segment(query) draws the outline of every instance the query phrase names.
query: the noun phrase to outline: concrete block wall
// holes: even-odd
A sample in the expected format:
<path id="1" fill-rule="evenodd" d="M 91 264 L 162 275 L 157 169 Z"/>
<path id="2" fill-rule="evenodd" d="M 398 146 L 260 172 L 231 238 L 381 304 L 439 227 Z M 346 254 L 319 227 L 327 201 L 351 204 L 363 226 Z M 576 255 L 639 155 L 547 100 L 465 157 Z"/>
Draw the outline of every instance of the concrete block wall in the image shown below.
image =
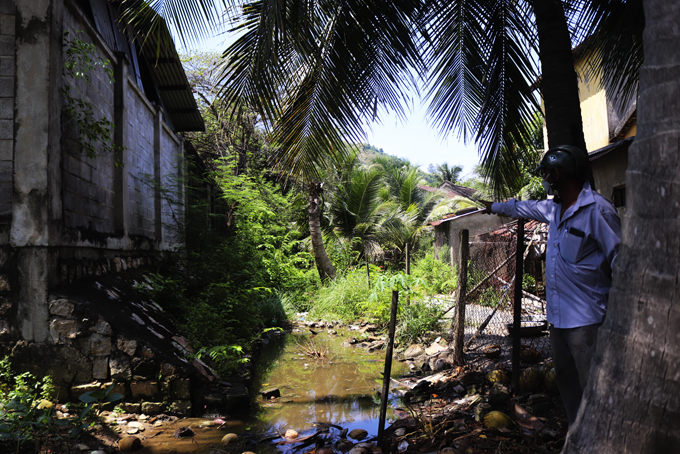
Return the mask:
<path id="1" fill-rule="evenodd" d="M 129 210 L 130 216 L 129 235 L 134 236 L 140 236 L 151 239 L 155 238 L 155 210 L 154 205 L 155 195 L 153 179 L 154 175 L 154 122 L 156 111 L 146 98 L 133 80 L 129 78 L 129 84 L 127 104 L 128 110 L 128 160 Z"/>
<path id="2" fill-rule="evenodd" d="M 163 231 L 163 241 L 170 247 L 177 244 L 181 241 L 177 227 L 177 223 L 183 221 L 184 203 L 182 199 L 184 194 L 183 167 L 183 147 L 181 143 L 171 130 L 164 125 L 161 130 L 161 148 L 162 152 L 160 162 L 161 185 L 164 192 L 161 208 L 161 219 Z"/>
<path id="3" fill-rule="evenodd" d="M 93 158 L 88 157 L 85 151 L 81 149 L 76 139 L 77 133 L 75 126 L 65 115 L 62 127 L 62 151 L 64 228 L 67 239 L 83 240 L 82 235 L 84 231 L 108 234 L 114 234 L 114 156 L 112 152 L 104 150 L 100 143 L 97 147 L 97 156 Z M 105 68 L 97 65 L 93 70 L 88 72 L 89 82 L 84 79 L 74 80 L 65 76 L 63 83 L 70 87 L 71 96 L 81 99 L 91 104 L 94 108 L 95 119 L 106 118 L 112 122 L 114 117 L 114 86 Z M 66 13 L 64 17 L 64 32 L 68 32 L 68 39 L 77 39 L 92 44 L 97 42 L 83 28 L 74 15 Z M 101 46 L 95 46 L 97 59 L 110 60 L 111 54 L 103 50 Z M 69 229 L 76 229 L 79 235 L 69 235 Z M 109 70 L 114 64 L 114 60 L 109 65 Z"/>
<path id="4" fill-rule="evenodd" d="M 5 244 L 9 241 L 9 231 L 12 213 L 13 164 L 14 118 L 15 70 L 15 8 L 13 0 L 0 0 L 0 245 Z"/>

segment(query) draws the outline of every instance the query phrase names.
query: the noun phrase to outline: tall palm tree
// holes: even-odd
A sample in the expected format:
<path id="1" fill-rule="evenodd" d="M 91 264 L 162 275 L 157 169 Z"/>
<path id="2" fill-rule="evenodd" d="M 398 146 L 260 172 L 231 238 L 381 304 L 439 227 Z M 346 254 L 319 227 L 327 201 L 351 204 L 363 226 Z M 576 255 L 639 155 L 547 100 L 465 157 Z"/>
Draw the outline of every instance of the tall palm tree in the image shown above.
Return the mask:
<path id="1" fill-rule="evenodd" d="M 342 169 L 340 182 L 333 192 L 329 207 L 329 233 L 339 239 L 352 242 L 357 237 L 360 241 L 361 253 L 366 254 L 371 254 L 379 250 L 380 226 L 380 216 L 384 211 L 384 204 L 379 200 L 378 195 L 383 182 L 381 169 L 374 166 L 367 168 L 360 168 L 355 158 Z"/>
<path id="2" fill-rule="evenodd" d="M 458 183 L 463 167 L 459 165 L 449 166 L 447 162 L 436 166 L 434 175 L 438 186 L 445 182 Z"/>
<path id="3" fill-rule="evenodd" d="M 629 204 L 624 217 L 621 250 L 614 264 L 614 274 L 607 317 L 600 331 L 590 380 L 575 423 L 568 436 L 563 453 L 680 453 L 680 300 L 677 283 L 680 276 L 679 231 L 680 225 L 680 194 L 675 190 L 680 172 L 677 164 L 680 153 L 680 56 L 680 3 L 663 0 L 645 0 L 644 66 L 640 74 L 640 91 L 637 138 L 630 149 L 626 191 Z"/>

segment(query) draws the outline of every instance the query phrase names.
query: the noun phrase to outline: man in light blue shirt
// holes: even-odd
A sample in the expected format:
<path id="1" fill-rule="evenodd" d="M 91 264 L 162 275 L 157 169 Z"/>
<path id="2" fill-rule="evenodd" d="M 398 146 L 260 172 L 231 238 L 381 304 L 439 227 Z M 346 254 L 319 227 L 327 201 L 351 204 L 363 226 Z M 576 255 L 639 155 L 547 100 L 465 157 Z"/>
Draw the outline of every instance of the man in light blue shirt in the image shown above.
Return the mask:
<path id="1" fill-rule="evenodd" d="M 552 200 L 534 201 L 510 201 L 503 203 L 484 202 L 487 213 L 495 213 L 517 218 L 528 218 L 549 224 L 546 254 L 546 286 L 547 314 L 558 386 L 571 425 L 575 420 L 584 388 L 587 382 L 591 359 L 595 351 L 598 330 L 605 317 L 612 278 L 612 266 L 618 252 L 621 232 L 620 220 L 612 203 L 593 190 L 591 169 L 587 153 L 576 147 L 566 145 L 553 148 L 547 151 L 536 171 L 542 172 L 546 189 L 557 194 Z"/>

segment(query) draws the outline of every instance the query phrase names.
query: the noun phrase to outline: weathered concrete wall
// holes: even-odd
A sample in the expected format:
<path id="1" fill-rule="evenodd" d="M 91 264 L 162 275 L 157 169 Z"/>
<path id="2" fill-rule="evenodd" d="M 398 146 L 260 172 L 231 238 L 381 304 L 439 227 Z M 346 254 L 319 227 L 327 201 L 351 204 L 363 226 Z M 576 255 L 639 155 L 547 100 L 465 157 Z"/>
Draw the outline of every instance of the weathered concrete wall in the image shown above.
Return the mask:
<path id="1" fill-rule="evenodd" d="M 149 263 L 151 255 L 171 248 L 171 244 L 163 240 L 162 220 L 174 220 L 163 214 L 160 193 L 154 189 L 164 178 L 164 172 L 178 173 L 179 169 L 170 165 L 181 150 L 181 140 L 163 123 L 159 108 L 150 103 L 134 79 L 129 77 L 125 53 L 114 53 L 73 0 L 0 0 L 0 246 L 8 243 L 13 250 L 13 264 L 17 285 L 13 287 L 17 326 L 22 339 L 38 342 L 50 342 L 48 296 L 50 288 L 83 275 L 102 274 L 116 269 L 112 261 L 122 256 L 134 263 Z M 114 143 L 123 147 L 114 154 L 98 145 L 95 159 L 89 156 L 77 145 L 75 123 L 63 110 L 67 99 L 62 91 L 69 86 L 71 95 L 88 103 L 94 108 L 94 119 L 106 118 L 114 124 Z M 105 69 L 99 66 L 87 71 L 88 80 L 74 81 L 64 75 L 64 31 L 69 33 L 68 39 L 76 39 L 93 44 L 98 57 L 108 60 L 118 78 L 112 83 Z"/>
<path id="2" fill-rule="evenodd" d="M 178 228 L 184 219 L 184 174 L 183 145 L 167 126 L 163 125 L 160 136 L 162 153 L 160 163 L 161 186 L 163 193 L 161 210 L 162 238 L 165 248 L 171 249 L 182 242 Z"/>
<path id="3" fill-rule="evenodd" d="M 13 169 L 14 109 L 14 95 L 15 85 L 14 81 L 15 65 L 15 9 L 14 2 L 10 0 L 1 0 L 0 5 L 0 245 L 5 244 L 9 241 L 9 231 L 12 207 L 11 203 L 13 180 Z"/>
<path id="4" fill-rule="evenodd" d="M 128 118 L 128 167 L 129 207 L 130 219 L 129 232 L 130 236 L 154 239 L 155 235 L 155 215 L 154 166 L 154 121 L 156 114 L 156 110 L 146 98 L 133 80 L 129 79 L 129 84 L 127 104 Z"/>
<path id="5" fill-rule="evenodd" d="M 104 245 L 103 238 L 114 233 L 114 154 L 104 151 L 101 144 L 97 144 L 97 156 L 91 159 L 80 147 L 76 140 L 78 132 L 72 120 L 65 116 L 64 120 L 62 142 L 63 161 L 64 239 L 67 244 L 80 241 Z M 95 119 L 104 118 L 114 119 L 114 85 L 105 67 L 99 65 L 87 73 L 89 80 L 65 78 L 63 83 L 70 88 L 71 96 L 90 103 L 94 108 Z M 64 32 L 68 34 L 68 39 L 77 39 L 95 45 L 97 59 L 112 61 L 108 67 L 116 65 L 116 60 L 108 49 L 101 43 L 94 40 L 91 34 L 83 31 L 84 27 L 67 8 L 64 15 Z"/>
<path id="6" fill-rule="evenodd" d="M 64 28 L 74 36 L 79 29 L 78 38 L 95 45 L 98 57 L 109 60 L 115 76 L 112 82 L 104 68 L 98 67 L 89 73 L 90 81 L 79 80 L 72 90 L 75 95 L 97 107 L 96 116 L 106 117 L 115 124 L 113 142 L 122 149 L 114 153 L 98 150 L 98 156 L 93 160 L 73 147 L 73 141 L 68 141 L 69 125 L 64 125 L 64 216 L 64 246 L 75 246 L 89 249 L 89 258 L 93 260 L 97 248 L 112 251 L 156 251 L 170 249 L 179 239 L 170 243 L 164 241 L 162 225 L 167 224 L 169 229 L 176 231 L 172 224 L 178 217 L 166 216 L 163 208 L 170 206 L 161 200 L 166 195 L 175 200 L 183 196 L 177 192 L 177 174 L 182 170 L 174 164 L 181 161 L 182 141 L 163 121 L 160 109 L 148 100 L 134 77 L 129 74 L 127 57 L 122 53 L 114 53 L 77 7 L 67 0 L 64 12 Z M 171 188 L 165 187 L 165 182 L 172 180 L 176 184 Z M 170 191 L 158 191 L 159 184 Z M 78 254 L 66 251 L 71 259 Z M 107 251 L 107 260 L 115 255 Z"/>

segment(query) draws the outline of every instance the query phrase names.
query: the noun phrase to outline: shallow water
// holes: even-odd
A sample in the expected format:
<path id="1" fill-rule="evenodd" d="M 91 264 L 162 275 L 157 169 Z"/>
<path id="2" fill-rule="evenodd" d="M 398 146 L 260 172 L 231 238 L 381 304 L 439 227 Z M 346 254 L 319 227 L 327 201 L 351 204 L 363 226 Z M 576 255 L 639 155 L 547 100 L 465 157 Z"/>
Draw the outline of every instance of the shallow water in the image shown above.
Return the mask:
<path id="1" fill-rule="evenodd" d="M 264 348 L 258 360 L 253 387 L 259 392 L 266 389 L 279 388 L 281 398 L 266 401 L 257 396 L 250 415 L 240 415 L 237 419 L 221 415 L 226 424 L 214 426 L 211 418 L 193 418 L 181 420 L 162 427 L 162 433 L 143 441 L 144 449 L 140 453 L 166 454 L 175 453 L 211 453 L 252 451 L 258 453 L 277 451 L 271 442 L 257 443 L 264 439 L 281 435 L 289 428 L 299 432 L 301 437 L 312 434 L 318 429 L 312 423 L 321 422 L 334 424 L 350 429 L 360 428 L 367 430 L 370 436 L 378 435 L 379 401 L 378 392 L 382 387 L 385 350 L 370 353 L 362 348 L 341 347 L 340 343 L 352 334 L 331 336 L 324 332 L 314 336 L 307 334 L 290 334 L 275 338 Z M 197 436 L 185 439 L 177 439 L 172 436 L 176 428 L 190 425 Z M 238 434 L 240 439 L 234 444 L 223 446 L 219 443 L 223 436 L 230 432 Z M 392 365 L 392 377 L 407 373 L 406 364 L 394 361 Z M 323 359 L 312 359 L 302 352 L 311 349 L 327 351 Z M 292 450 L 296 445 L 280 445 L 277 450 L 285 452 Z M 392 398 L 392 405 L 388 406 L 388 420 L 393 418 L 392 409 L 397 403 Z"/>

